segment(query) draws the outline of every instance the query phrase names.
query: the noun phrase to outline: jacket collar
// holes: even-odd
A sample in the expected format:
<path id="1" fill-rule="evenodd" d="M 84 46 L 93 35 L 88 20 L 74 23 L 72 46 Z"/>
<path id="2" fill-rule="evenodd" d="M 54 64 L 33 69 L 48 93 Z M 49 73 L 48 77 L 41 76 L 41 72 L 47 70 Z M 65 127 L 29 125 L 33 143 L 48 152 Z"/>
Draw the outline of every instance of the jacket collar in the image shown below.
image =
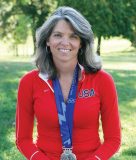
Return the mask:
<path id="1" fill-rule="evenodd" d="M 54 89 L 52 87 L 49 82 L 49 75 L 46 73 L 39 72 L 39 75 L 38 75 L 49 87 L 52 91 L 54 94 Z M 79 67 L 81 71 L 81 80 L 82 82 L 85 78 L 85 74 L 84 67 L 78 63 Z"/>

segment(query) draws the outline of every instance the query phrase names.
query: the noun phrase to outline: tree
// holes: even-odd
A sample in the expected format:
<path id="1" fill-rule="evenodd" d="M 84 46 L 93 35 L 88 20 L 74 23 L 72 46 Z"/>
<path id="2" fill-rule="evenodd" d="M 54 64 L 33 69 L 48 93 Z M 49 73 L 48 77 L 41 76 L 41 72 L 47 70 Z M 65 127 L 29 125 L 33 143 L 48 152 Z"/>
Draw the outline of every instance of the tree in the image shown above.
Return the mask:
<path id="1" fill-rule="evenodd" d="M 29 33 L 29 26 L 30 28 L 28 21 L 29 23 L 30 19 L 29 16 L 27 19 L 25 15 L 18 15 L 17 18 L 17 22 L 16 27 L 12 32 L 12 38 L 11 40 L 15 48 L 16 52 L 16 56 L 18 56 L 18 44 L 22 44 L 26 42 L 27 37 Z M 16 16 L 15 17 L 16 19 Z M 27 24 L 29 25 L 26 25 Z"/>
<path id="2" fill-rule="evenodd" d="M 2 1 L 2 4 L 0 8 L 1 10 L 0 14 L 0 18 L 2 23 L 0 25 L 0 29 L 2 32 L 2 37 L 4 37 L 8 38 L 8 33 L 10 33 L 10 36 L 12 40 L 14 39 L 15 44 L 21 43 L 25 41 L 26 40 L 30 30 L 33 38 L 33 43 L 35 44 L 35 32 L 38 27 L 40 27 L 48 16 L 51 11 L 56 7 L 56 1 L 52 0 L 45 1 L 43 0 L 38 0 L 40 1 L 34 0 L 9 0 L 11 1 L 7 0 L 6 1 Z M 34 52 L 35 50 L 35 45 L 34 46 Z"/>
<path id="3" fill-rule="evenodd" d="M 133 43 L 131 44 L 136 46 L 136 11 L 135 13 L 136 7 L 136 1 L 134 0 L 119 0 L 121 1 L 115 0 L 114 4 L 112 0 L 108 0 L 109 6 L 113 14 L 112 15 L 112 24 L 114 28 L 112 29 L 111 36 L 121 36 L 128 39 Z"/>
<path id="4" fill-rule="evenodd" d="M 136 1 L 134 0 L 124 0 L 126 5 L 125 11 L 126 13 L 125 17 L 126 16 L 128 20 L 127 23 L 128 23 L 127 27 L 128 26 L 131 28 L 127 31 L 129 32 L 124 32 L 123 37 L 129 39 L 132 43 L 133 46 L 136 47 Z"/>

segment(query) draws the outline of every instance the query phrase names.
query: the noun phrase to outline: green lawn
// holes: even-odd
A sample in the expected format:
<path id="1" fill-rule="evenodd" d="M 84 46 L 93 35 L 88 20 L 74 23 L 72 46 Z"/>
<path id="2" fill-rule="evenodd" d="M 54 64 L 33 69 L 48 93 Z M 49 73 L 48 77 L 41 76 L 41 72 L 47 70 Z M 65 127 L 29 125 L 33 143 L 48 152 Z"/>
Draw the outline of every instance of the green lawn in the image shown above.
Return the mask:
<path id="1" fill-rule="evenodd" d="M 112 160 L 136 160 L 136 51 L 132 50 L 132 51 L 114 53 L 112 52 L 107 54 L 103 54 L 103 60 L 104 66 L 103 68 L 113 75 L 116 84 L 119 97 L 119 108 L 121 116 L 122 130 L 122 145 L 120 151 L 115 156 Z M 10 56 L 4 57 L 0 56 L 0 160 L 13 160 L 15 159 L 19 160 L 23 160 L 26 158 L 23 158 L 16 148 L 15 143 L 15 114 L 16 98 L 18 82 L 21 76 L 26 72 L 30 70 L 35 67 L 29 62 L 29 58 L 22 58 L 8 57 Z"/>
<path id="2" fill-rule="evenodd" d="M 122 145 L 120 150 L 118 154 L 115 155 L 115 158 L 112 158 L 112 160 L 136 160 L 136 51 L 132 50 L 134 51 L 126 52 L 121 52 L 114 54 L 104 55 L 103 58 L 104 67 L 107 71 L 113 75 L 116 84 L 119 97 L 119 108 L 121 117 L 122 131 Z"/>

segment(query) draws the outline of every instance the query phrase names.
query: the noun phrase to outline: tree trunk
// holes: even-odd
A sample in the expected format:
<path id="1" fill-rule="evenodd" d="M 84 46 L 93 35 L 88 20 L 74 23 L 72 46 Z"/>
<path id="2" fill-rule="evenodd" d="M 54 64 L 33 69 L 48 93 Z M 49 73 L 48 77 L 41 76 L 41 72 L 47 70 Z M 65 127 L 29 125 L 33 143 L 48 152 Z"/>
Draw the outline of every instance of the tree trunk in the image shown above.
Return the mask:
<path id="1" fill-rule="evenodd" d="M 35 17 L 31 18 L 33 19 L 33 24 L 32 22 L 31 30 L 33 42 L 33 56 L 35 54 L 36 50 L 36 43 L 35 45 L 36 41 L 35 34 L 37 28 L 34 26 L 36 26 L 35 22 L 36 24 L 35 19 Z"/>
<path id="2" fill-rule="evenodd" d="M 33 56 L 35 54 L 36 50 L 36 43 L 35 45 L 36 41 L 35 36 L 35 32 L 36 31 L 32 30 L 32 34 L 33 44 Z"/>
<path id="3" fill-rule="evenodd" d="M 98 39 L 97 50 L 97 54 L 100 55 L 100 51 L 101 47 L 100 49 L 101 45 L 101 36 L 99 36 Z"/>
<path id="4" fill-rule="evenodd" d="M 15 44 L 15 56 L 18 57 L 19 56 L 18 51 L 18 46 L 19 45 Z"/>

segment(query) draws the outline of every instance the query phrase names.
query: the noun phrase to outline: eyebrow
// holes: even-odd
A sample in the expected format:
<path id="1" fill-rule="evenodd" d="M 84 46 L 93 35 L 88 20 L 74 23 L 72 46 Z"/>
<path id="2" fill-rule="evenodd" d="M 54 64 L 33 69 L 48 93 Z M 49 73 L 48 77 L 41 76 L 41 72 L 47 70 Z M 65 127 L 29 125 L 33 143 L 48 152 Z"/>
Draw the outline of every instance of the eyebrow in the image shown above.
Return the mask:
<path id="1" fill-rule="evenodd" d="M 65 34 L 63 32 L 59 31 L 54 31 L 51 33 L 56 33 Z M 70 34 L 76 34 L 77 35 L 75 32 L 71 32 Z"/>
<path id="2" fill-rule="evenodd" d="M 51 33 L 63 33 L 59 31 L 58 31 L 54 31 Z"/>

